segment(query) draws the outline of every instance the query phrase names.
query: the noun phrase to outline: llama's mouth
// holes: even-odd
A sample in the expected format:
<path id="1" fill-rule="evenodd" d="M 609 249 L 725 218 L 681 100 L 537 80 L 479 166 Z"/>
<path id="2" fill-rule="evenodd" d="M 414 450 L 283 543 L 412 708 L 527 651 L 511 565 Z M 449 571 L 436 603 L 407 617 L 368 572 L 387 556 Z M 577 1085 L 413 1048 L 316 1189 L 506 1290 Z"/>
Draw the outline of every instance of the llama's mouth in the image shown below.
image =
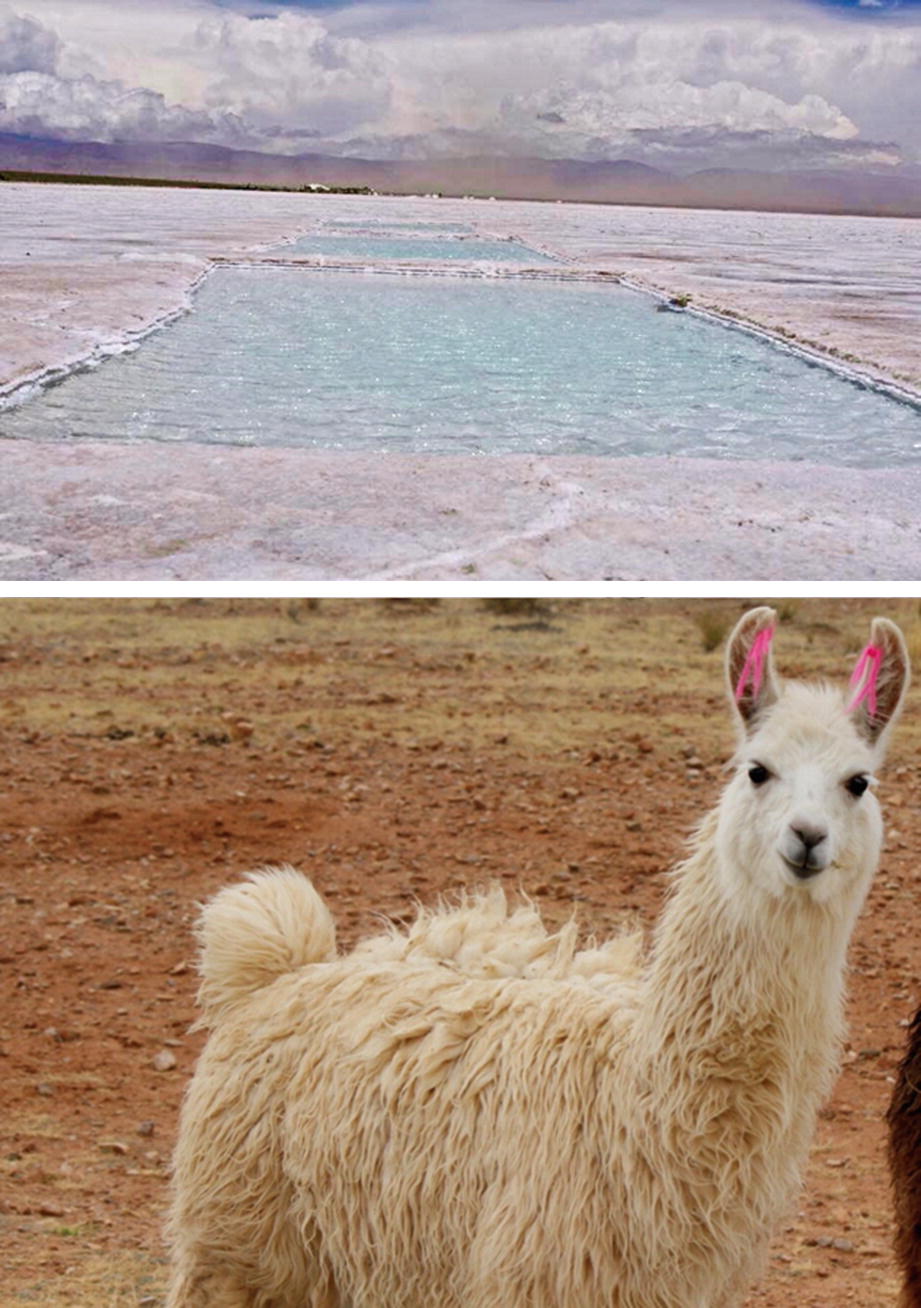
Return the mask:
<path id="1" fill-rule="evenodd" d="M 816 876 L 823 871 L 826 865 L 824 864 L 819 865 L 811 864 L 808 860 L 803 863 L 797 863 L 789 858 L 784 854 L 780 854 L 784 862 L 798 880 L 806 881 Z"/>

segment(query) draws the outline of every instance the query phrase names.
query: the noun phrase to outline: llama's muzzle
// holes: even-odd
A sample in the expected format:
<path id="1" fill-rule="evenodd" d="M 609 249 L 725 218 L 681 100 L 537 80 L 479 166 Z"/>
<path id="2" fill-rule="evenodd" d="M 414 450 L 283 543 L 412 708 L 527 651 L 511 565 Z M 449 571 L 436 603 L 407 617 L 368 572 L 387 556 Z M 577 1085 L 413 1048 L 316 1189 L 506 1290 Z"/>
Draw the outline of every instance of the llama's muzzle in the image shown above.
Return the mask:
<path id="1" fill-rule="evenodd" d="M 825 869 L 829 861 L 828 829 L 808 823 L 801 822 L 789 825 L 782 853 L 784 860 L 797 877 L 804 880 L 812 877 Z"/>

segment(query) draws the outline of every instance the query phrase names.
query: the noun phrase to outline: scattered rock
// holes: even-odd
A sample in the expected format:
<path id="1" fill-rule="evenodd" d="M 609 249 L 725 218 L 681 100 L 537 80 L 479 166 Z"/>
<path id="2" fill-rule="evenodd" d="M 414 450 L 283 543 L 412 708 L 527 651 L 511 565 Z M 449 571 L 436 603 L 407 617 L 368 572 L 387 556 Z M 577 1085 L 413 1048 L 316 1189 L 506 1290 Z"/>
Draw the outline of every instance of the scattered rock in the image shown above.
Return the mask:
<path id="1" fill-rule="evenodd" d="M 107 738 L 114 741 L 118 741 L 131 738 L 135 735 L 134 730 L 127 728 L 123 728 L 113 725 L 104 733 Z"/>
<path id="2" fill-rule="evenodd" d="M 127 1144 L 121 1141 L 115 1140 L 98 1141 L 97 1147 L 101 1152 L 121 1156 L 126 1156 L 130 1152 Z"/>

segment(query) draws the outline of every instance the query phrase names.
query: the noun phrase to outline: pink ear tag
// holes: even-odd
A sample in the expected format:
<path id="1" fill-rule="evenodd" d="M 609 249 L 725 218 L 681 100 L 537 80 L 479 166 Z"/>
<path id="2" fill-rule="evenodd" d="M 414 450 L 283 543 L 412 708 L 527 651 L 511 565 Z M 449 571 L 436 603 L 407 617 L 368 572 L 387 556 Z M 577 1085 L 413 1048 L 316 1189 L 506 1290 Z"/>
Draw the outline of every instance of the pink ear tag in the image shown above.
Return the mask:
<path id="1" fill-rule="evenodd" d="M 875 717 L 877 712 L 877 684 L 881 669 L 883 650 L 879 647 L 869 644 L 863 651 L 856 665 L 850 681 L 851 688 L 860 687 L 847 711 L 852 712 L 862 703 L 866 701 L 869 714 Z"/>
<path id="2" fill-rule="evenodd" d="M 775 625 L 761 630 L 753 642 L 744 665 L 735 690 L 736 703 L 742 700 L 749 681 L 752 686 L 753 697 L 757 697 L 763 681 L 765 663 L 776 629 Z"/>

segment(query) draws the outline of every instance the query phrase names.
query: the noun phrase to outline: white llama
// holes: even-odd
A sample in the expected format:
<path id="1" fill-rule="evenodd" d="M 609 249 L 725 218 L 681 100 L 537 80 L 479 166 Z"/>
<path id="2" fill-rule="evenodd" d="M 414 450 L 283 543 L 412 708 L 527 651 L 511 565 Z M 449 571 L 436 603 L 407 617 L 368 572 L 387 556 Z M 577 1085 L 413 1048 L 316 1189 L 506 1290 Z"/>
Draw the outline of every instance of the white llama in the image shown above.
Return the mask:
<path id="1" fill-rule="evenodd" d="M 740 739 L 733 776 L 676 877 L 647 959 L 634 937 L 577 952 L 573 926 L 548 936 L 530 905 L 509 912 L 500 890 L 420 917 L 407 934 L 388 933 L 337 956 L 331 917 L 309 882 L 291 869 L 265 871 L 217 895 L 204 911 L 201 1001 L 211 1034 L 185 1101 L 176 1156 L 169 1308 L 725 1308 L 738 1304 L 760 1267 L 771 1231 L 795 1197 L 819 1106 L 833 1079 L 842 1033 L 842 979 L 847 943 L 878 860 L 882 830 L 873 777 L 909 678 L 904 644 L 896 626 L 877 618 L 849 691 L 777 680 L 770 660 L 774 613 L 761 607 L 744 616 L 729 641 L 727 671 Z"/>

